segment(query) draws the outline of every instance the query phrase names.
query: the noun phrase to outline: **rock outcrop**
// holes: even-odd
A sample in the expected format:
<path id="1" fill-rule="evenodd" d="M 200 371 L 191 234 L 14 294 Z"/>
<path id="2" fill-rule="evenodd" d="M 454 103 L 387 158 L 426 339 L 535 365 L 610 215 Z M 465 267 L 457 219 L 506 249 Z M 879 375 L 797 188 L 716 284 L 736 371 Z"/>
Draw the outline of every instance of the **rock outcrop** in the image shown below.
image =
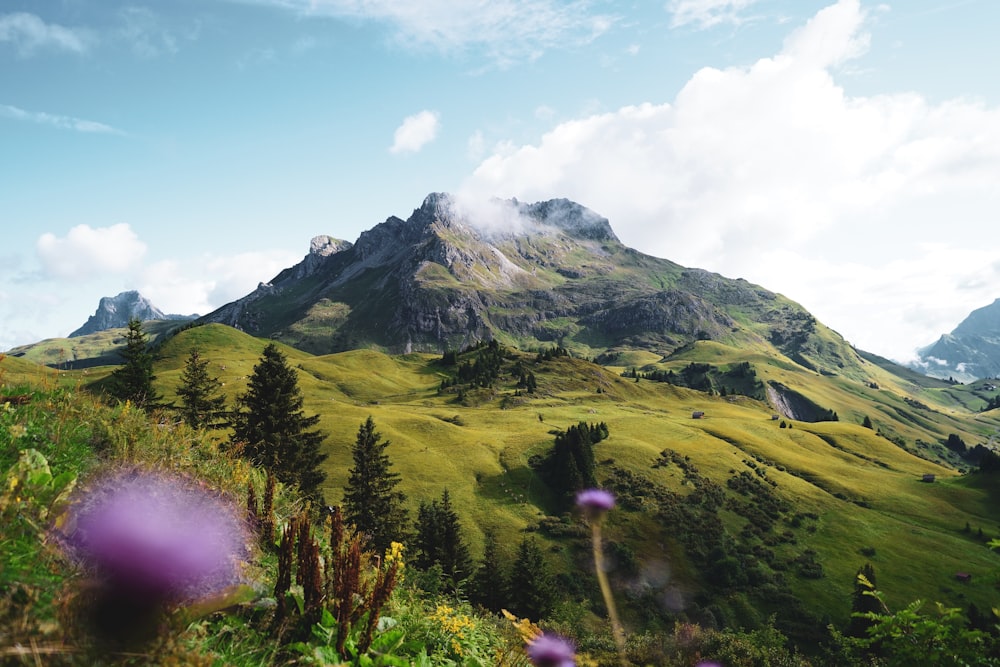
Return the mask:
<path id="1" fill-rule="evenodd" d="M 187 320 L 194 319 L 198 315 L 185 315 L 165 314 L 157 308 L 137 291 L 132 290 L 123 292 L 114 297 L 101 297 L 96 313 L 90 317 L 85 324 L 70 334 L 69 338 L 78 337 L 110 329 L 125 327 L 132 318 L 142 321 L 161 320 Z"/>

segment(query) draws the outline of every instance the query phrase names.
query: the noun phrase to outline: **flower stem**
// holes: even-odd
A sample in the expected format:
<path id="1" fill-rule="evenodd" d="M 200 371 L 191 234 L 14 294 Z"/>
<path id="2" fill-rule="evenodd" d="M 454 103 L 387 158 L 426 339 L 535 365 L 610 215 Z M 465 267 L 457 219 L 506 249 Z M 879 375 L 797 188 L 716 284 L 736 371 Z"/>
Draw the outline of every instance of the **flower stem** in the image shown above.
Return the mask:
<path id="1" fill-rule="evenodd" d="M 602 543 L 600 520 L 591 522 L 592 530 L 592 539 L 595 567 L 597 577 L 608 613 L 614 640 L 618 651 L 621 664 L 627 667 L 628 663 L 626 656 L 623 629 L 619 620 L 610 585 L 605 572 Z"/>

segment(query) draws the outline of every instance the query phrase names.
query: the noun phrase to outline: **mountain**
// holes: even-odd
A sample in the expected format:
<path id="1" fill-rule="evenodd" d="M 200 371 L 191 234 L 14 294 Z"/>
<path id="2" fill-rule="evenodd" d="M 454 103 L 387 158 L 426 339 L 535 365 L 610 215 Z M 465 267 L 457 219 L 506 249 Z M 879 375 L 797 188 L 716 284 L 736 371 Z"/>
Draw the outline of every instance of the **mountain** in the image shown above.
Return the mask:
<path id="1" fill-rule="evenodd" d="M 1000 377 L 1000 299 L 996 299 L 992 304 L 972 311 L 950 334 L 944 334 L 934 343 L 918 350 L 918 359 L 910 366 L 933 377 L 948 378 L 963 382 L 967 382 L 983 378 Z"/>
<path id="2" fill-rule="evenodd" d="M 137 291 L 132 290 L 123 292 L 114 297 L 102 297 L 95 314 L 90 317 L 85 324 L 70 334 L 69 339 L 111 329 L 125 327 L 131 319 L 136 318 L 141 321 L 162 320 L 174 320 L 178 321 L 194 319 L 196 315 L 185 316 L 165 314 L 157 308 Z"/>
<path id="3" fill-rule="evenodd" d="M 664 358 L 701 339 L 754 349 L 774 350 L 808 369 L 828 374 L 864 374 L 858 354 L 838 335 L 826 328 L 798 304 L 756 285 L 646 255 L 622 244 L 606 218 L 572 201 L 560 199 L 530 204 L 499 199 L 475 209 L 446 194 L 434 193 L 405 220 L 393 216 L 360 235 L 355 244 L 341 242 L 317 243 L 301 263 L 284 271 L 252 293 L 203 317 L 199 321 L 222 323 L 320 355 L 365 347 L 391 353 L 456 351 L 480 341 L 496 340 L 530 350 L 559 344 L 579 356 L 609 361 L 643 350 Z"/>

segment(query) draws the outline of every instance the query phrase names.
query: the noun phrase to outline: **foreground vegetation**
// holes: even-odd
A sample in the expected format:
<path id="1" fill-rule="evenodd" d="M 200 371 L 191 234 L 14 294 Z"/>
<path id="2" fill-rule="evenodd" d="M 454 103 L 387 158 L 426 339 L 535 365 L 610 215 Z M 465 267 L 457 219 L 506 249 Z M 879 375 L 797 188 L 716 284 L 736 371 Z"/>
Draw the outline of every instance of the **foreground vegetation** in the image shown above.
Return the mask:
<path id="1" fill-rule="evenodd" d="M 332 507 L 349 500 L 351 462 L 361 425 L 377 424 L 411 520 L 393 587 L 373 617 L 375 598 L 366 598 L 348 626 L 338 620 L 337 596 L 308 597 L 308 578 L 292 584 L 300 571 L 330 578 L 332 570 L 303 565 L 313 544 L 325 565 L 351 554 L 353 535 L 290 484 L 276 484 L 270 502 L 266 473 L 233 450 L 226 428 L 192 428 L 169 409 L 141 411 L 128 401 L 104 406 L 91 391 L 106 384 L 113 368 L 60 373 L 13 358 L 0 362 L 0 449 L 5 479 L 2 603 L 4 659 L 91 665 L 93 661 L 184 664 L 526 664 L 523 635 L 535 625 L 575 640 L 580 662 L 617 663 L 618 650 L 594 570 L 587 522 L 567 502 L 565 462 L 577 425 L 594 426 L 592 469 L 572 458 L 583 479 L 613 491 L 618 504 L 604 522 L 603 545 L 629 663 L 689 666 L 705 658 L 727 664 L 909 664 L 893 641 L 905 635 L 927 652 L 938 642 L 941 664 L 988 664 L 994 646 L 997 558 L 986 545 L 999 532 L 993 474 L 956 472 L 973 467 L 944 444 L 952 432 L 970 445 L 988 442 L 998 423 L 990 413 L 955 409 L 962 387 L 912 387 L 875 365 L 867 382 L 805 374 L 785 360 L 737 358 L 725 347 L 706 343 L 630 374 L 631 366 L 604 368 L 551 350 L 531 353 L 489 345 L 454 355 L 389 357 L 369 350 L 317 357 L 278 345 L 302 388 L 305 409 L 325 436 L 319 492 Z M 202 482 L 251 512 L 258 531 L 246 559 L 248 588 L 170 609 L 165 630 L 140 646 L 108 650 L 87 633 L 77 614 L 87 581 L 48 533 L 74 488 L 85 490 L 125 466 L 179 473 Z M 155 380 L 162 404 L 182 403 L 186 362 L 194 349 L 206 360 L 230 406 L 243 394 L 268 343 L 214 324 L 184 331 L 155 352 Z M 759 382 L 780 381 L 836 412 L 840 420 L 811 423 L 778 418 L 745 381 L 751 369 Z M 471 559 L 448 573 L 419 546 L 420 517 L 442 517 L 443 490 Z M 358 552 L 358 585 L 372 595 L 400 555 L 390 547 Z M 725 396 L 717 384 L 696 389 L 654 379 L 653 371 L 681 371 L 692 363 L 709 364 L 727 378 Z M 881 653 L 848 635 L 857 599 L 881 600 L 871 611 Z M 868 562 L 877 576 L 879 596 L 859 594 L 856 574 Z M 501 575 L 491 600 L 472 584 L 483 568 Z M 524 591 L 547 595 L 533 609 Z M 16 494 L 11 475 L 28 475 Z M 39 455 L 18 464 L 28 449 Z"/>

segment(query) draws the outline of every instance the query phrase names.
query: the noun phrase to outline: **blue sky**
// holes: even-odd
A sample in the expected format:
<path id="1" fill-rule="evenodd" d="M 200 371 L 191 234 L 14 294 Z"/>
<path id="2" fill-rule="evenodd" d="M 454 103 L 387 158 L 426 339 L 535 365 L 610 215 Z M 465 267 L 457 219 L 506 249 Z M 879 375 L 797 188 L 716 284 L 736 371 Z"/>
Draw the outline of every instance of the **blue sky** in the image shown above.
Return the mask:
<path id="1" fill-rule="evenodd" d="M 245 294 L 303 257 L 313 236 L 327 234 L 350 241 L 390 215 L 405 217 L 432 191 L 476 197 L 571 198 L 606 216 L 624 243 L 653 255 L 755 282 L 796 300 L 860 348 L 902 360 L 1000 295 L 1000 80 L 993 74 L 1000 4 L 987 0 L 909 0 L 883 4 L 853 0 L 668 0 L 624 2 L 593 0 L 182 0 L 135 4 L 106 0 L 3 0 L 0 17 L 0 349 L 70 333 L 92 315 L 100 298 L 136 288 L 168 313 L 204 313 Z"/>

